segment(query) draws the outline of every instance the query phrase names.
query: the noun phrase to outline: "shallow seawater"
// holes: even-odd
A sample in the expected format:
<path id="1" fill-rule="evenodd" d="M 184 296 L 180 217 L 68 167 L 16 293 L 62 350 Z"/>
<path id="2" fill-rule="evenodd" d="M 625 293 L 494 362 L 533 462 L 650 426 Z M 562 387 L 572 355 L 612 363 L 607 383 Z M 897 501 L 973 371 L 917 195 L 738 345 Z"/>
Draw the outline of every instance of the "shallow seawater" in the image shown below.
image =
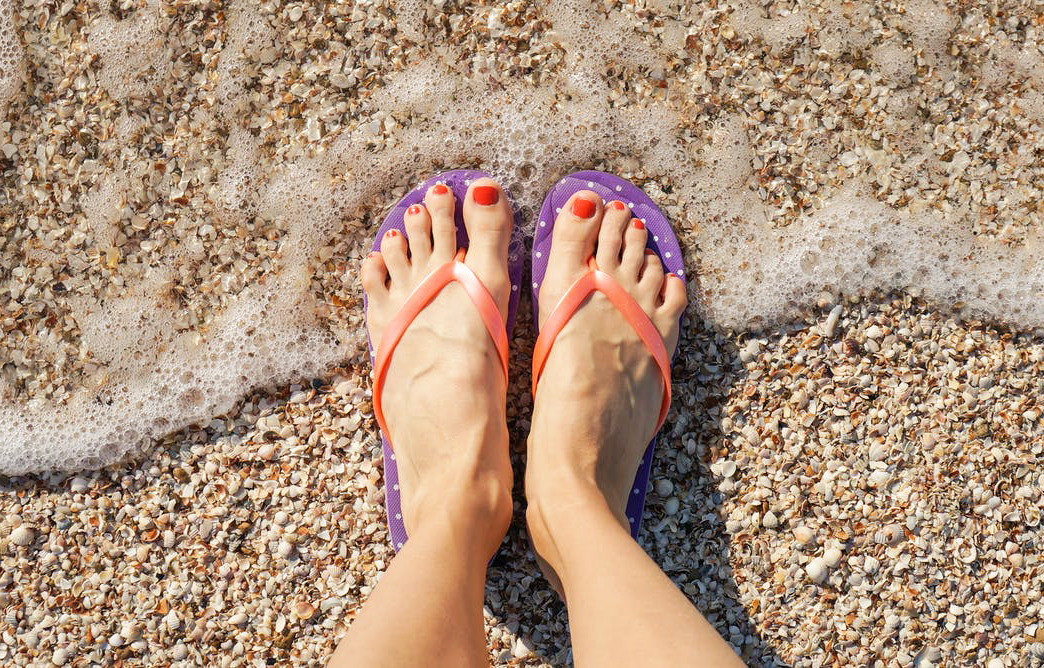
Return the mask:
<path id="1" fill-rule="evenodd" d="M 666 2 L 426 3 L 68 2 L 0 2 L 1 207 L 4 217 L 0 262 L 0 472 L 96 468 L 137 452 L 148 440 L 223 413 L 251 389 L 319 374 L 337 364 L 366 365 L 362 302 L 355 271 L 383 214 L 407 189 L 436 170 L 467 166 L 486 169 L 508 185 L 529 229 L 546 188 L 573 169 L 596 168 L 619 173 L 644 187 L 674 220 L 695 282 L 693 313 L 719 329 L 756 330 L 790 320 L 819 303 L 879 291 L 906 290 L 941 308 L 1027 330 L 1044 327 L 1044 265 L 1040 236 L 1044 72 L 1038 16 L 1030 3 L 684 3 Z"/>

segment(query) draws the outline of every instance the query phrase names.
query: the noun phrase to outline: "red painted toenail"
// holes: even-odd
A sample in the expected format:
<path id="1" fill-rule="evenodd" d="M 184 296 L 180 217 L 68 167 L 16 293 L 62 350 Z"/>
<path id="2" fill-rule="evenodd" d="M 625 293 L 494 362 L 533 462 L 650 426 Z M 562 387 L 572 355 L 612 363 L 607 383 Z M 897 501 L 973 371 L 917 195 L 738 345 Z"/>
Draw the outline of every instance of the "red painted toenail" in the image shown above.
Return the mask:
<path id="1" fill-rule="evenodd" d="M 481 205 L 487 205 L 485 206 L 496 204 L 499 200 L 499 192 L 497 188 L 490 186 L 478 186 L 473 189 L 472 196 L 474 201 Z"/>
<path id="2" fill-rule="evenodd" d="M 432 191 L 436 194 L 444 194 L 448 192 L 448 187 L 442 184 L 438 184 L 433 187 Z"/>
<path id="3" fill-rule="evenodd" d="M 596 208 L 595 202 L 582 198 L 576 198 L 573 202 L 571 209 L 574 215 L 584 219 L 589 218 L 594 215 Z"/>
<path id="4" fill-rule="evenodd" d="M 389 230 L 386 234 L 386 237 L 390 237 L 389 238 L 398 236 L 398 230 L 392 229 L 393 230 Z"/>
<path id="5" fill-rule="evenodd" d="M 624 210 L 626 207 L 624 203 L 618 200 L 614 200 L 609 203 L 609 206 L 616 210 Z"/>
<path id="6" fill-rule="evenodd" d="M 640 219 L 634 218 L 632 220 L 632 224 L 635 229 L 641 230 L 645 229 L 645 225 Z"/>
<path id="7" fill-rule="evenodd" d="M 380 254 L 376 251 L 372 251 L 367 255 L 368 259 L 371 259 Z"/>
<path id="8" fill-rule="evenodd" d="M 676 274 L 672 273 L 674 272 L 670 272 L 666 275 L 669 277 L 676 277 Z"/>
<path id="9" fill-rule="evenodd" d="M 407 213 L 410 215 L 418 215 L 421 211 L 421 207 L 418 205 L 414 205 L 410 206 Z"/>
<path id="10" fill-rule="evenodd" d="M 655 251 L 654 251 L 651 249 L 646 248 L 645 250 L 645 254 L 648 255 L 656 255 Z"/>

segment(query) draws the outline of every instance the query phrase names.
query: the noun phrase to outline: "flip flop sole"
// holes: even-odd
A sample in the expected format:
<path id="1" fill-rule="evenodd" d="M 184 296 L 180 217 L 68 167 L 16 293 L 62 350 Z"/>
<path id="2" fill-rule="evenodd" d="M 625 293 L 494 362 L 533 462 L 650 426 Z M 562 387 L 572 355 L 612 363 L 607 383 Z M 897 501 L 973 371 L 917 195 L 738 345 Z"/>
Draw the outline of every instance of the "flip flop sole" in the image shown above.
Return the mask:
<path id="1" fill-rule="evenodd" d="M 586 170 L 570 174 L 559 181 L 544 200 L 535 229 L 532 256 L 532 289 L 535 324 L 539 322 L 539 289 L 545 275 L 552 241 L 552 231 L 556 217 L 571 195 L 582 190 L 590 190 L 598 194 L 604 201 L 619 200 L 628 205 L 633 217 L 643 220 L 648 231 L 647 247 L 656 253 L 667 271 L 675 274 L 684 281 L 686 277 L 682 255 L 677 238 L 667 218 L 643 191 L 631 183 L 617 176 L 593 170 Z M 632 536 L 636 539 L 639 534 L 657 436 L 653 437 L 640 462 L 626 509 Z"/>
<path id="2" fill-rule="evenodd" d="M 462 203 L 471 183 L 476 180 L 490 175 L 480 170 L 454 170 L 441 173 L 427 180 L 405 195 L 389 212 L 379 229 L 373 244 L 373 250 L 378 251 L 386 232 L 395 228 L 408 238 L 404 223 L 404 215 L 410 206 L 423 202 L 424 196 L 430 187 L 441 183 L 450 188 L 456 200 L 454 217 L 456 222 L 458 248 L 468 247 L 468 238 L 462 215 Z M 400 550 L 408 539 L 402 516 L 398 471 L 394 453 L 386 435 L 381 433 L 384 459 L 386 498 L 390 539 L 395 550 Z M 525 247 L 522 236 L 518 211 L 512 202 L 515 221 L 508 252 L 509 277 L 512 286 L 506 327 L 509 339 L 513 328 L 521 291 L 520 285 Z M 375 354 L 373 341 L 370 341 L 371 364 Z"/>

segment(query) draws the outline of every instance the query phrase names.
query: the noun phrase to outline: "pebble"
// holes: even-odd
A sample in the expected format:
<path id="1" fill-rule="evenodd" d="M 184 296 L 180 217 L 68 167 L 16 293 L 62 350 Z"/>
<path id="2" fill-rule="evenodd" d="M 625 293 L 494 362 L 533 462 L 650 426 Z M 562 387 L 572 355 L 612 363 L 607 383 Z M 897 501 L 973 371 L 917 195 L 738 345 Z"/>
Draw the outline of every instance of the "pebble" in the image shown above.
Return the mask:
<path id="1" fill-rule="evenodd" d="M 658 495 L 665 498 L 669 496 L 673 492 L 674 486 L 672 482 L 665 478 L 659 478 L 655 484 L 655 489 Z"/>

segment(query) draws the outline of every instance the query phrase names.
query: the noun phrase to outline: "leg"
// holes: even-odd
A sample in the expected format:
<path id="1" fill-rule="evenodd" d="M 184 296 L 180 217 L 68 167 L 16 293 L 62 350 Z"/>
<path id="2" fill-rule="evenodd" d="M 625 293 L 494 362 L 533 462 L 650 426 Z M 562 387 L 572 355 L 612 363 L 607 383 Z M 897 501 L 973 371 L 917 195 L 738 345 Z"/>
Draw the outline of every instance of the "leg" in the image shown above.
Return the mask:
<path id="1" fill-rule="evenodd" d="M 461 287 L 451 283 L 415 318 L 392 355 L 383 391 L 383 406 L 399 471 L 403 519 L 410 538 L 382 578 L 332 658 L 330 667 L 361 666 L 471 666 L 487 664 L 482 608 L 486 566 L 510 524 L 512 475 L 508 455 L 504 377 L 497 352 L 476 309 Z M 424 206 L 412 207 L 404 218 L 409 241 L 394 233 L 382 240 L 382 253 L 371 254 L 362 267 L 362 280 L 369 299 L 367 319 L 371 340 L 375 342 L 417 284 L 436 268 L 453 258 L 455 251 L 454 197 L 446 187 L 436 185 L 426 194 Z M 506 314 L 510 285 L 507 270 L 507 250 L 513 218 L 507 199 L 496 183 L 482 178 L 471 185 L 462 207 L 471 245 L 465 260 Z"/>
<path id="2" fill-rule="evenodd" d="M 696 666 L 718 667 L 743 665 L 733 650 L 630 537 L 624 509 L 637 466 L 655 428 L 662 395 L 661 382 L 653 360 L 629 325 L 604 296 L 595 293 L 581 306 L 559 336 L 549 356 L 535 400 L 526 477 L 528 527 L 543 569 L 567 602 L 577 665 Z M 621 202 L 602 203 L 596 193 L 585 191 L 573 195 L 556 220 L 547 274 L 541 289 L 541 323 L 575 279 L 585 271 L 587 258 L 594 253 L 601 269 L 612 275 L 635 298 L 656 325 L 669 351 L 678 343 L 678 318 L 685 304 L 684 286 L 676 277 L 666 276 L 656 255 L 645 253 L 646 231 Z M 580 198 L 596 206 L 572 206 Z"/>
<path id="3" fill-rule="evenodd" d="M 510 517 L 510 505 L 495 508 L 497 499 L 486 499 L 484 503 L 458 503 L 453 510 L 432 518 L 412 533 L 408 542 L 394 559 L 328 664 L 330 668 L 342 668 L 351 666 L 376 667 L 444 666 L 465 667 L 488 665 L 482 610 L 487 561 L 500 540 L 489 530 L 475 531 L 476 527 L 505 526 Z"/>

